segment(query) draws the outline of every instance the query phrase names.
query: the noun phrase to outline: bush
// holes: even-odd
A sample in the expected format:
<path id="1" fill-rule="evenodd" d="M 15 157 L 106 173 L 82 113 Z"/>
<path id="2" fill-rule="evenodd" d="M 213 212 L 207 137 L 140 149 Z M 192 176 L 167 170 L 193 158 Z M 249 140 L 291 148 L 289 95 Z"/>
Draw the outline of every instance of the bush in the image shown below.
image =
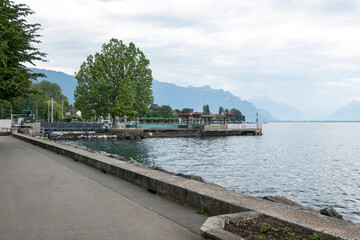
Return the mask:
<path id="1" fill-rule="evenodd" d="M 82 120 L 83 119 L 79 116 L 71 115 L 67 115 L 69 116 L 65 116 L 64 121 L 65 122 L 81 122 Z"/>

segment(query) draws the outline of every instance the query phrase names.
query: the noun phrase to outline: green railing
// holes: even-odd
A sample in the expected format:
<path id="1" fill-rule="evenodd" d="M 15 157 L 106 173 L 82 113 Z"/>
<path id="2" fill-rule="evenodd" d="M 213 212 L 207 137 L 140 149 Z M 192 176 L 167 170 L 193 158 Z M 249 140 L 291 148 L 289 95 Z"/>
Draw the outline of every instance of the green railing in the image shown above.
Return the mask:
<path id="1" fill-rule="evenodd" d="M 125 126 L 127 127 L 125 128 L 148 128 L 153 129 L 157 128 L 176 129 L 186 129 L 187 127 L 187 125 L 168 124 L 130 124 Z"/>

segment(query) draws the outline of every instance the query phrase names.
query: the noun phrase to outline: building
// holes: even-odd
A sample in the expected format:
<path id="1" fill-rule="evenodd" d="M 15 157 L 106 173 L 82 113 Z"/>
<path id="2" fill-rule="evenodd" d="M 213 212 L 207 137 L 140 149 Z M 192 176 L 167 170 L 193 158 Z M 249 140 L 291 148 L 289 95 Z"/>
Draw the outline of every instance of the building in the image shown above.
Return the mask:
<path id="1" fill-rule="evenodd" d="M 65 116 L 70 116 L 68 115 L 77 116 L 81 117 L 81 111 L 75 109 L 73 105 L 70 105 L 70 108 L 65 112 Z"/>

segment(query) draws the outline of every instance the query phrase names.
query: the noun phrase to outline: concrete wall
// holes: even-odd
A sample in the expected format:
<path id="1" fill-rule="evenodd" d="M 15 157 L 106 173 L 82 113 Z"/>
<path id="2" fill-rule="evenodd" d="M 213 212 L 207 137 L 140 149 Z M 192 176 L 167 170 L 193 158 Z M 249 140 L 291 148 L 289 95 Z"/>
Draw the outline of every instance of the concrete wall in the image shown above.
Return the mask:
<path id="1" fill-rule="evenodd" d="M 11 128 L 11 120 L 9 119 L 0 119 L 0 128 Z"/>
<path id="2" fill-rule="evenodd" d="M 228 130 L 228 126 L 226 125 L 203 125 L 203 131 L 226 131 Z"/>
<path id="3" fill-rule="evenodd" d="M 360 225 L 328 217 L 319 214 L 300 207 L 289 206 L 261 199 L 231 191 L 216 185 L 194 181 L 162 172 L 124 162 L 86 151 L 31 137 L 15 133 L 13 136 L 52 151 L 69 157 L 75 160 L 86 164 L 98 169 L 103 172 L 114 175 L 133 183 L 151 192 L 193 208 L 206 207 L 212 215 L 240 212 L 250 210 L 257 211 L 264 214 L 318 231 L 348 239 L 359 239 L 360 233 Z"/>

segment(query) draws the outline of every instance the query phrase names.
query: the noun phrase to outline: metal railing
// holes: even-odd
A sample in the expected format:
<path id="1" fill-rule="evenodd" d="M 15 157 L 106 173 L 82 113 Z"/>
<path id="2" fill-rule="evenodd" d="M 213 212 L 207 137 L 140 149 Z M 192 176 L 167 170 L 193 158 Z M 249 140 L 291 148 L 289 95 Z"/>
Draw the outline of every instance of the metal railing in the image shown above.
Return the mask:
<path id="1" fill-rule="evenodd" d="M 40 127 L 42 132 L 49 131 L 106 131 L 107 127 L 108 126 L 104 123 L 47 123 L 45 122 L 40 124 Z"/>
<path id="2" fill-rule="evenodd" d="M 12 129 L 10 128 L 6 128 L 2 127 L 1 129 L 0 127 L 0 136 L 9 135 L 11 135 L 12 131 Z"/>
<path id="3" fill-rule="evenodd" d="M 244 123 L 240 124 L 227 124 L 229 130 L 230 129 L 262 129 L 262 123 Z"/>

